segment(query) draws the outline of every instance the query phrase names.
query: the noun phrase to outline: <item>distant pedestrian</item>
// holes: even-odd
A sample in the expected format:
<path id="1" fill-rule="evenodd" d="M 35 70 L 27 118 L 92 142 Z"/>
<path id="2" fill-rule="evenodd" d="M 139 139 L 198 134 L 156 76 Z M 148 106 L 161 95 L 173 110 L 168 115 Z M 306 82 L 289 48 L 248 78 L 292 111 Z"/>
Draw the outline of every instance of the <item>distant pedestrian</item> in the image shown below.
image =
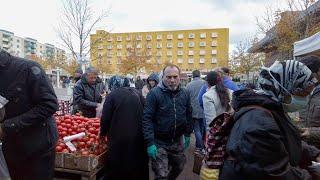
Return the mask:
<path id="1" fill-rule="evenodd" d="M 135 88 L 141 91 L 144 85 L 144 81 L 142 80 L 140 76 L 137 76 L 137 78 L 135 82 Z"/>
<path id="2" fill-rule="evenodd" d="M 198 95 L 202 86 L 205 84 L 205 81 L 200 78 L 201 74 L 199 70 L 195 70 L 192 72 L 193 80 L 189 83 L 187 84 L 186 88 L 189 94 L 190 100 L 191 100 L 192 110 L 192 115 L 194 126 L 194 130 L 196 142 L 196 151 L 201 152 L 204 150 L 205 146 L 205 141 L 204 143 L 206 132 L 206 126 L 203 109 L 200 106 L 198 99 Z"/>
<path id="3" fill-rule="evenodd" d="M 145 84 L 142 90 L 142 94 L 145 99 L 150 90 L 157 86 L 159 82 L 158 74 L 154 73 L 151 73 L 153 74 L 149 74 L 151 75 L 147 78 L 146 85 Z"/>

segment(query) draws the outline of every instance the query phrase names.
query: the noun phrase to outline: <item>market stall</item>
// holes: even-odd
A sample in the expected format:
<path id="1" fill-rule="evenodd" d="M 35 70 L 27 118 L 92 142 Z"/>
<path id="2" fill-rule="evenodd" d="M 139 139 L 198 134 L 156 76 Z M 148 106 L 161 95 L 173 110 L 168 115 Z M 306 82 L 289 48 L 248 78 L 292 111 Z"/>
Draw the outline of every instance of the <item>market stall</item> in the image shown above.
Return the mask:
<path id="1" fill-rule="evenodd" d="M 298 41 L 294 43 L 294 56 L 297 57 L 308 55 L 315 55 L 320 56 L 320 32 L 319 32 L 315 34 L 314 35 L 302 40 Z"/>

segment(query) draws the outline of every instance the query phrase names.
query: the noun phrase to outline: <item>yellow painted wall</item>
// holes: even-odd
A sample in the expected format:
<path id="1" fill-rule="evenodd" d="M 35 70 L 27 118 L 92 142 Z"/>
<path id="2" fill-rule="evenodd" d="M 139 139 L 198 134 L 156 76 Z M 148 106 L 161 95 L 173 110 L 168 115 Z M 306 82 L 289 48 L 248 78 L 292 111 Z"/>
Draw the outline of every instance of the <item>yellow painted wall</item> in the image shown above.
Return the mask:
<path id="1" fill-rule="evenodd" d="M 107 33 L 106 31 L 100 30 L 96 31 L 96 34 L 91 35 L 90 39 L 91 41 L 91 62 L 93 66 L 98 66 L 102 63 L 105 63 L 112 67 L 110 69 L 110 74 L 117 73 L 118 66 L 117 61 L 117 52 L 121 52 L 124 57 L 126 54 L 126 44 L 132 44 L 132 40 L 140 42 L 145 50 L 147 44 L 151 44 L 152 48 L 151 50 L 152 54 L 152 63 L 157 63 L 157 53 L 162 52 L 161 61 L 162 64 L 171 59 L 172 63 L 176 64 L 181 68 L 183 72 L 199 69 L 202 71 L 209 71 L 220 66 L 228 66 L 229 38 L 229 28 L 219 28 L 217 29 L 198 29 L 188 30 L 166 31 L 144 32 L 113 33 Z M 206 38 L 200 38 L 200 33 L 206 33 Z M 206 42 L 206 47 L 200 47 L 200 42 Z M 157 43 L 162 43 L 162 49 L 157 49 Z M 167 43 L 173 43 L 173 48 L 167 48 Z M 193 50 L 194 54 L 193 56 L 188 55 L 189 50 Z M 199 55 L 200 50 L 205 50 L 205 55 Z M 212 41 L 217 41 L 217 46 L 213 47 L 212 45 Z M 193 42 L 195 43 L 194 47 L 189 47 L 189 42 Z M 178 39 L 178 34 L 183 34 L 183 39 Z M 162 35 L 162 39 L 157 41 L 157 35 Z M 178 47 L 178 42 L 183 42 L 183 47 Z M 217 54 L 212 56 L 212 50 L 217 50 Z M 172 51 L 172 56 L 167 56 L 167 51 Z M 217 59 L 217 63 L 212 63 L 212 59 L 213 57 Z M 205 63 L 200 63 L 200 58 L 205 58 Z M 193 38 L 189 38 L 189 34 L 194 33 L 195 37 Z M 139 34 L 142 38 L 142 40 L 135 40 Z M 183 55 L 179 56 L 177 52 L 183 50 Z M 151 35 L 152 39 L 148 42 L 147 35 Z M 167 38 L 167 35 L 172 35 L 173 39 L 171 40 Z M 107 57 L 108 52 L 113 53 L 112 57 Z M 117 49 L 118 44 L 122 44 L 122 49 Z M 216 33 L 218 37 L 211 37 L 212 33 Z M 131 41 L 126 40 L 127 36 L 131 36 Z M 112 50 L 107 49 L 108 45 L 112 45 Z M 179 58 L 183 59 L 183 63 L 178 63 Z M 193 63 L 188 62 L 190 58 L 193 58 Z M 117 41 L 117 37 L 121 37 L 122 41 Z M 108 41 L 111 36 L 112 41 Z M 111 64 L 107 63 L 111 60 Z M 97 56 L 101 54 L 100 58 Z"/>

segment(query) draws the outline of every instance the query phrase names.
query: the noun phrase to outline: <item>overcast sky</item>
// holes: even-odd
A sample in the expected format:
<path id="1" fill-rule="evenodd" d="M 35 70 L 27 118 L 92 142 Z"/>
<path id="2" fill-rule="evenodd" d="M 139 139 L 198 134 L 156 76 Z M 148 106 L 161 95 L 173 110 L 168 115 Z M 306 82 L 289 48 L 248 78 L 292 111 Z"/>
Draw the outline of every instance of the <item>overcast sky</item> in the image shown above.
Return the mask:
<path id="1" fill-rule="evenodd" d="M 232 50 L 237 43 L 247 37 L 253 36 L 257 32 L 257 28 L 255 18 L 264 14 L 266 7 L 271 6 L 281 6 L 278 2 L 286 0 L 91 0 L 92 8 L 99 12 L 108 9 L 110 10 L 110 15 L 103 22 L 99 24 L 99 28 L 115 32 L 150 31 L 207 28 L 230 28 L 230 49 Z M 14 32 L 17 36 L 34 38 L 43 43 L 50 43 L 58 46 L 58 39 L 54 27 L 57 26 L 61 12 L 62 0 L 1 0 L 0 21 L 0 28 Z"/>

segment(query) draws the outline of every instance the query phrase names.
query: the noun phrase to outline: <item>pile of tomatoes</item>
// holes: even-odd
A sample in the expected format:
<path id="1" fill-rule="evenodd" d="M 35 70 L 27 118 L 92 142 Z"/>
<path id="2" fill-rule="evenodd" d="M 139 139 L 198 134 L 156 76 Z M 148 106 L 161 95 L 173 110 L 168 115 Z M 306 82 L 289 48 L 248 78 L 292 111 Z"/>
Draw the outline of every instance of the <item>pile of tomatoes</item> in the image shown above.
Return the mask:
<path id="1" fill-rule="evenodd" d="M 56 116 L 55 118 L 59 135 L 59 139 L 56 148 L 56 152 L 70 153 L 74 153 L 77 155 L 86 156 L 93 155 L 97 155 L 101 154 L 106 151 L 107 146 L 106 145 L 106 139 L 99 138 L 100 122 L 100 118 L 86 118 L 82 116 L 76 116 L 65 115 L 63 116 Z M 74 146 L 78 149 L 74 152 L 71 152 L 64 142 L 63 137 L 77 134 L 85 131 L 85 137 L 79 138 L 71 141 Z"/>

